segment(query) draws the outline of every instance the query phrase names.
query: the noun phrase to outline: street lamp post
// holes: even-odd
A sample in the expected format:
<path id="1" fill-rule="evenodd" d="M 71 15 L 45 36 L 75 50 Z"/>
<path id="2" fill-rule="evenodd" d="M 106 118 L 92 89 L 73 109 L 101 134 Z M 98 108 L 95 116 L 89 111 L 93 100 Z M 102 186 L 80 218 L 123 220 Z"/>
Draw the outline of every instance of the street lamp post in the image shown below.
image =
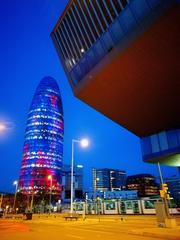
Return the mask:
<path id="1" fill-rule="evenodd" d="M 13 184 L 13 185 L 17 186 L 15 188 L 15 193 L 13 207 L 13 212 L 15 212 L 16 196 L 17 196 L 17 195 L 18 181 L 14 181 Z"/>
<path id="2" fill-rule="evenodd" d="M 49 201 L 49 205 L 50 209 L 49 207 L 49 212 L 51 212 L 51 205 L 52 191 L 52 175 L 49 175 L 48 178 L 50 181 L 50 192 Z"/>
<path id="3" fill-rule="evenodd" d="M 73 186 L 73 180 L 74 164 L 74 144 L 76 143 L 80 144 L 80 146 L 84 148 L 88 146 L 89 144 L 88 140 L 86 139 L 79 140 L 73 139 L 72 140 L 72 151 L 71 166 L 71 200 L 70 213 L 73 213 L 73 194 L 74 196 L 73 191 L 74 191 Z"/>
<path id="4" fill-rule="evenodd" d="M 1 194 L 0 203 L 0 208 L 1 210 L 3 199 L 3 194 Z"/>
<path id="5" fill-rule="evenodd" d="M 33 191 L 31 196 L 30 209 L 31 214 L 33 212 L 33 208 L 34 198 L 35 192 Z"/>

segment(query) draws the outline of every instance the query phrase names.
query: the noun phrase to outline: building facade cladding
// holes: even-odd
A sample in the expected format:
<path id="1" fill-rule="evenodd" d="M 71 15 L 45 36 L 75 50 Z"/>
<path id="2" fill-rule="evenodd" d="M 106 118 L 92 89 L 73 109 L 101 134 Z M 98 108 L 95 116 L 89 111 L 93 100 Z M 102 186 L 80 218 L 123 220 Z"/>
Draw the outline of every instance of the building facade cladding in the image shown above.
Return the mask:
<path id="1" fill-rule="evenodd" d="M 47 194 L 51 191 L 53 195 L 59 196 L 60 198 L 61 193 L 62 169 L 63 147 L 63 140 L 64 134 L 63 111 L 61 98 L 59 88 L 56 82 L 53 78 L 49 77 L 44 77 L 41 81 L 37 88 L 32 101 L 28 115 L 27 124 L 25 132 L 25 140 L 24 144 L 22 161 L 18 186 L 18 190 L 24 194 L 37 194 L 35 195 Z M 52 180 L 48 179 L 49 174 L 50 176 L 51 174 Z"/>
<path id="2" fill-rule="evenodd" d="M 143 159 L 146 162 L 157 162 L 161 163 L 162 160 L 164 164 L 175 166 L 180 166 L 180 129 L 172 129 L 174 130 L 165 131 L 142 138 L 141 139 L 141 147 L 142 151 Z"/>
<path id="3" fill-rule="evenodd" d="M 153 11 L 160 6 L 158 5 L 165 4 L 169 4 L 170 0 L 166 0 L 162 4 L 162 0 L 143 0 L 139 1 L 133 0 L 97 0 L 93 1 L 79 0 L 72 0 L 67 7 L 55 27 L 51 34 L 53 41 L 62 63 L 70 81 L 71 85 L 75 87 L 105 56 L 109 54 L 114 47 L 120 43 L 126 47 L 125 41 L 128 41 L 127 36 L 135 29 L 142 25 L 143 22 L 146 22 L 150 14 L 154 15 Z"/>
<path id="4" fill-rule="evenodd" d="M 102 169 L 97 169 L 93 168 L 92 170 L 93 176 L 93 185 L 94 191 L 98 190 L 103 191 L 107 191 L 120 190 L 125 189 L 126 179 L 126 172 L 121 170 L 104 168 Z"/>
<path id="5" fill-rule="evenodd" d="M 178 31 L 175 26 L 174 35 L 170 31 L 166 31 L 167 22 L 162 17 L 167 17 L 170 24 L 175 25 L 178 21 L 175 9 L 179 7 L 180 0 L 96 0 L 92 1 L 80 0 L 71 0 L 64 11 L 51 34 L 54 44 L 74 92 L 77 97 L 119 124 L 120 124 L 140 137 L 143 155 L 143 160 L 147 162 L 160 162 L 169 165 L 180 166 L 180 156 L 179 145 L 175 142 L 179 141 L 176 136 L 172 137 L 174 131 L 179 132 L 179 118 L 176 113 L 178 110 L 174 103 L 178 102 L 178 92 L 174 92 L 171 87 L 178 89 L 178 78 L 179 74 L 174 51 L 179 53 L 179 44 L 173 41 L 179 37 L 174 37 Z M 166 44 L 159 48 L 158 41 L 167 42 L 171 41 L 169 49 L 173 56 L 167 53 L 165 62 L 164 54 L 167 48 Z M 108 104 L 104 104 L 107 93 L 109 97 Z M 169 139 L 166 148 L 165 138 L 172 139 L 172 144 Z M 174 14 L 167 16 L 167 12 L 173 10 Z M 162 20 L 162 25 L 154 26 L 157 22 Z M 166 36 L 172 35 L 174 39 L 165 38 L 163 34 Z M 117 101 L 121 106 L 119 109 L 115 108 Z M 165 133 L 158 133 L 161 131 L 165 131 L 166 137 L 161 136 Z M 155 29 L 150 34 L 151 27 Z M 138 67 L 135 69 L 136 63 L 139 63 Z M 171 74 L 173 79 L 169 81 Z M 163 83 L 165 88 L 160 87 Z M 144 48 L 140 49 L 143 43 Z M 127 57 L 126 52 L 128 52 L 129 58 Z M 176 130 L 167 131 L 173 128 Z M 163 69 L 168 69 L 164 73 Z M 160 142 L 156 144 L 158 138 Z M 136 43 L 139 41 L 140 46 Z M 128 66 L 126 63 L 131 62 Z M 133 83 L 137 81 L 137 85 Z M 147 85 L 143 84 L 147 81 Z M 123 58 L 124 62 L 120 60 Z M 158 51 L 164 49 L 164 51 Z"/>
<path id="6" fill-rule="evenodd" d="M 129 176 L 127 177 L 126 186 L 127 190 L 137 190 L 138 192 L 138 196 L 141 197 L 147 197 L 159 195 L 159 191 L 158 186 L 155 180 L 155 177 L 150 174 L 137 174 L 139 175 L 135 175 Z"/>

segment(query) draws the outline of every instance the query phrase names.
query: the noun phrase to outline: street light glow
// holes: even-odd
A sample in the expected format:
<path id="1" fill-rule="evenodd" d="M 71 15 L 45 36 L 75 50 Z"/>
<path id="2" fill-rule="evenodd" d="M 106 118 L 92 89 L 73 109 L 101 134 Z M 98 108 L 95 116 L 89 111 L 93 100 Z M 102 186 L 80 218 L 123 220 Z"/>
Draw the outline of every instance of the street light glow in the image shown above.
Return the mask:
<path id="1" fill-rule="evenodd" d="M 17 185 L 18 183 L 18 181 L 14 181 L 13 184 L 13 185 Z"/>
<path id="2" fill-rule="evenodd" d="M 4 132 L 2 131 L 6 130 L 6 125 L 4 123 L 0 123 L 0 132 Z"/>
<path id="3" fill-rule="evenodd" d="M 52 179 L 52 175 L 48 175 L 48 179 L 51 180 Z"/>
<path id="4" fill-rule="evenodd" d="M 88 146 L 89 145 L 89 141 L 87 139 L 83 139 L 80 141 L 81 147 L 83 147 L 84 148 Z"/>

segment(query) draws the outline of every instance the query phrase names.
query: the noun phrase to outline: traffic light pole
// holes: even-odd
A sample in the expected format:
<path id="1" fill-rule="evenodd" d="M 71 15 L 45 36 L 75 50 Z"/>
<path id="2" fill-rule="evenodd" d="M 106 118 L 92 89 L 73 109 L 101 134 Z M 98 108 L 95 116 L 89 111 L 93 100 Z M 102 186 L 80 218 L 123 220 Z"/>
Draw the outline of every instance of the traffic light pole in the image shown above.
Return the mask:
<path id="1" fill-rule="evenodd" d="M 158 168 L 160 177 L 161 185 L 161 189 L 163 193 L 163 197 L 162 195 L 161 197 L 165 205 L 165 209 L 167 217 L 170 217 L 169 210 L 169 208 L 167 200 L 167 191 L 166 193 L 167 189 L 165 191 L 165 184 L 164 184 L 161 170 L 159 162 L 158 163 Z"/>

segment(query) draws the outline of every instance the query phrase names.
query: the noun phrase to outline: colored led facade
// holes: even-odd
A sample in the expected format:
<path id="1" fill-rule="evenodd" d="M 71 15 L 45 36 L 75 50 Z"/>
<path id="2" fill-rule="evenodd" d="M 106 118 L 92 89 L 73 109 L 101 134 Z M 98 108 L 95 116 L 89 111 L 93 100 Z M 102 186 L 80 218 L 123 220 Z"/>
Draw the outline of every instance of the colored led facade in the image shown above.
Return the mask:
<path id="1" fill-rule="evenodd" d="M 60 93 L 58 86 L 56 82 L 53 78 L 49 77 L 44 77 L 41 81 L 37 88 L 32 101 L 28 115 L 27 124 L 25 134 L 25 140 L 24 144 L 22 161 L 18 187 L 19 191 L 26 195 L 30 195 L 34 194 L 39 195 L 45 195 L 50 193 L 51 190 L 52 195 L 61 196 L 62 174 L 63 141 L 64 130 L 63 119 L 63 111 L 61 98 Z M 52 180 L 48 176 L 52 176 Z"/>

